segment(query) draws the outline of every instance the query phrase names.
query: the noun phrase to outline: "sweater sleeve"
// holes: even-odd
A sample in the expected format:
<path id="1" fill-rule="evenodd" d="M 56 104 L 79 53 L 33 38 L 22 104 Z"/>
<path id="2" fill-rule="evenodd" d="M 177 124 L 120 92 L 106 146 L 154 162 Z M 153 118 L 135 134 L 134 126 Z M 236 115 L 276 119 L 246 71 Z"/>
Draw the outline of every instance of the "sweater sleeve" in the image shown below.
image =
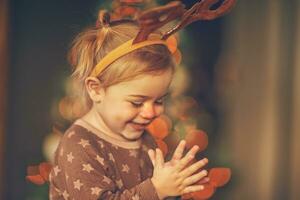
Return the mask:
<path id="1" fill-rule="evenodd" d="M 112 170 L 107 157 L 103 152 L 96 151 L 94 147 L 94 141 L 90 140 L 79 134 L 75 134 L 71 132 L 66 135 L 62 140 L 56 153 L 56 164 L 50 174 L 50 200 L 62 199 L 79 200 L 85 199 L 94 200 L 98 199 L 105 200 L 159 200 L 158 196 L 150 178 L 147 179 L 129 189 L 120 190 L 117 186 L 121 180 L 115 180 L 114 172 Z"/>

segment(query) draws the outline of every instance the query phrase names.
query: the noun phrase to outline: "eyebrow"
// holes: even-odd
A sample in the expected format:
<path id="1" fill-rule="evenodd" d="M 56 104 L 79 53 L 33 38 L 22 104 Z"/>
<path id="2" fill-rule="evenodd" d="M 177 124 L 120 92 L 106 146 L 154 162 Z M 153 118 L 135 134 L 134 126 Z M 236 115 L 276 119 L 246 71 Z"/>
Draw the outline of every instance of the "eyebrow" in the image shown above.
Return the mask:
<path id="1" fill-rule="evenodd" d="M 149 96 L 141 95 L 137 95 L 131 94 L 133 95 L 127 95 L 130 97 L 134 97 L 138 98 L 149 99 L 150 97 Z M 169 90 L 168 92 L 163 95 L 164 96 L 159 97 L 159 99 L 163 98 L 169 95 L 170 94 Z"/>

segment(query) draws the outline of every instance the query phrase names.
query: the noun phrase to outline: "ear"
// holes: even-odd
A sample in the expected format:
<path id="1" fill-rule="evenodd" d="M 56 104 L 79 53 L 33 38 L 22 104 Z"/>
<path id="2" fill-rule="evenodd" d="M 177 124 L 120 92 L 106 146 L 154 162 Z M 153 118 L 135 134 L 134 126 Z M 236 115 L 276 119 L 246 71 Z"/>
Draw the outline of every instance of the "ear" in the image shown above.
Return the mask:
<path id="1" fill-rule="evenodd" d="M 87 77 L 85 80 L 85 86 L 91 100 L 95 103 L 100 103 L 102 100 L 105 94 L 104 89 L 99 79 L 95 77 Z"/>

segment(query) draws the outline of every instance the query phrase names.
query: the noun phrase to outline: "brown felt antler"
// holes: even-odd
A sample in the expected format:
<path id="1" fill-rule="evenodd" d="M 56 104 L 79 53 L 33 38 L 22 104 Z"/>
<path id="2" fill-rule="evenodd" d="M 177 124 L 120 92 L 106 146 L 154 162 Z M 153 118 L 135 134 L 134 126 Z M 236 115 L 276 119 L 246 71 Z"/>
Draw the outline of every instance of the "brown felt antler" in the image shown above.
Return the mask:
<path id="1" fill-rule="evenodd" d="M 140 30 L 133 42 L 133 44 L 136 43 L 146 40 L 150 34 L 159 28 L 160 28 L 169 22 L 174 20 L 182 16 L 185 10 L 184 8 L 184 4 L 183 4 L 179 1 L 174 1 L 172 2 L 171 2 L 166 5 L 154 8 L 141 13 L 137 20 L 140 26 Z"/>
<path id="2" fill-rule="evenodd" d="M 221 16 L 225 14 L 230 11 L 234 4 L 235 4 L 236 0 L 226 0 L 216 9 L 210 9 L 214 5 L 221 0 L 200 0 L 188 10 L 186 10 L 184 5 L 179 1 L 172 1 L 166 5 L 157 7 L 143 12 L 138 15 L 137 22 L 139 23 L 140 29 L 136 37 L 133 42 L 133 44 L 141 42 L 147 39 L 149 35 L 166 24 L 176 19 L 180 19 L 180 21 L 175 27 L 163 34 L 162 39 L 165 40 L 180 29 L 190 24 L 195 21 L 200 20 L 211 20 Z M 132 2 L 136 3 L 140 1 L 137 0 L 122 0 L 125 2 Z"/>
<path id="3" fill-rule="evenodd" d="M 169 31 L 165 33 L 162 39 L 166 39 L 180 29 L 190 24 L 195 21 L 200 20 L 211 20 L 219 17 L 225 14 L 230 11 L 234 4 L 235 4 L 236 0 L 225 0 L 217 9 L 211 10 L 211 7 L 218 2 L 220 1 L 218 0 L 203 0 L 199 2 L 198 2 L 187 11 L 184 14 L 179 24 Z"/>

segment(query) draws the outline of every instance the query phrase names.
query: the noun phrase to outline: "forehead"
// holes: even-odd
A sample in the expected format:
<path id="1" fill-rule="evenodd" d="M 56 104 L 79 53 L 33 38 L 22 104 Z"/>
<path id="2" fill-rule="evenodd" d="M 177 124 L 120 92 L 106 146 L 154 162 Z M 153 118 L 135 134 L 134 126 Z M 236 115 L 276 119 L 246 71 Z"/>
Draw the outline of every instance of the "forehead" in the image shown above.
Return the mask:
<path id="1" fill-rule="evenodd" d="M 108 88 L 107 87 L 107 92 L 113 95 L 141 95 L 151 97 L 157 97 L 165 94 L 169 87 L 172 77 L 173 74 L 171 70 L 168 70 L 156 75 L 147 74 L 138 76 L 135 79 L 124 82 L 114 85 L 113 85 Z"/>

